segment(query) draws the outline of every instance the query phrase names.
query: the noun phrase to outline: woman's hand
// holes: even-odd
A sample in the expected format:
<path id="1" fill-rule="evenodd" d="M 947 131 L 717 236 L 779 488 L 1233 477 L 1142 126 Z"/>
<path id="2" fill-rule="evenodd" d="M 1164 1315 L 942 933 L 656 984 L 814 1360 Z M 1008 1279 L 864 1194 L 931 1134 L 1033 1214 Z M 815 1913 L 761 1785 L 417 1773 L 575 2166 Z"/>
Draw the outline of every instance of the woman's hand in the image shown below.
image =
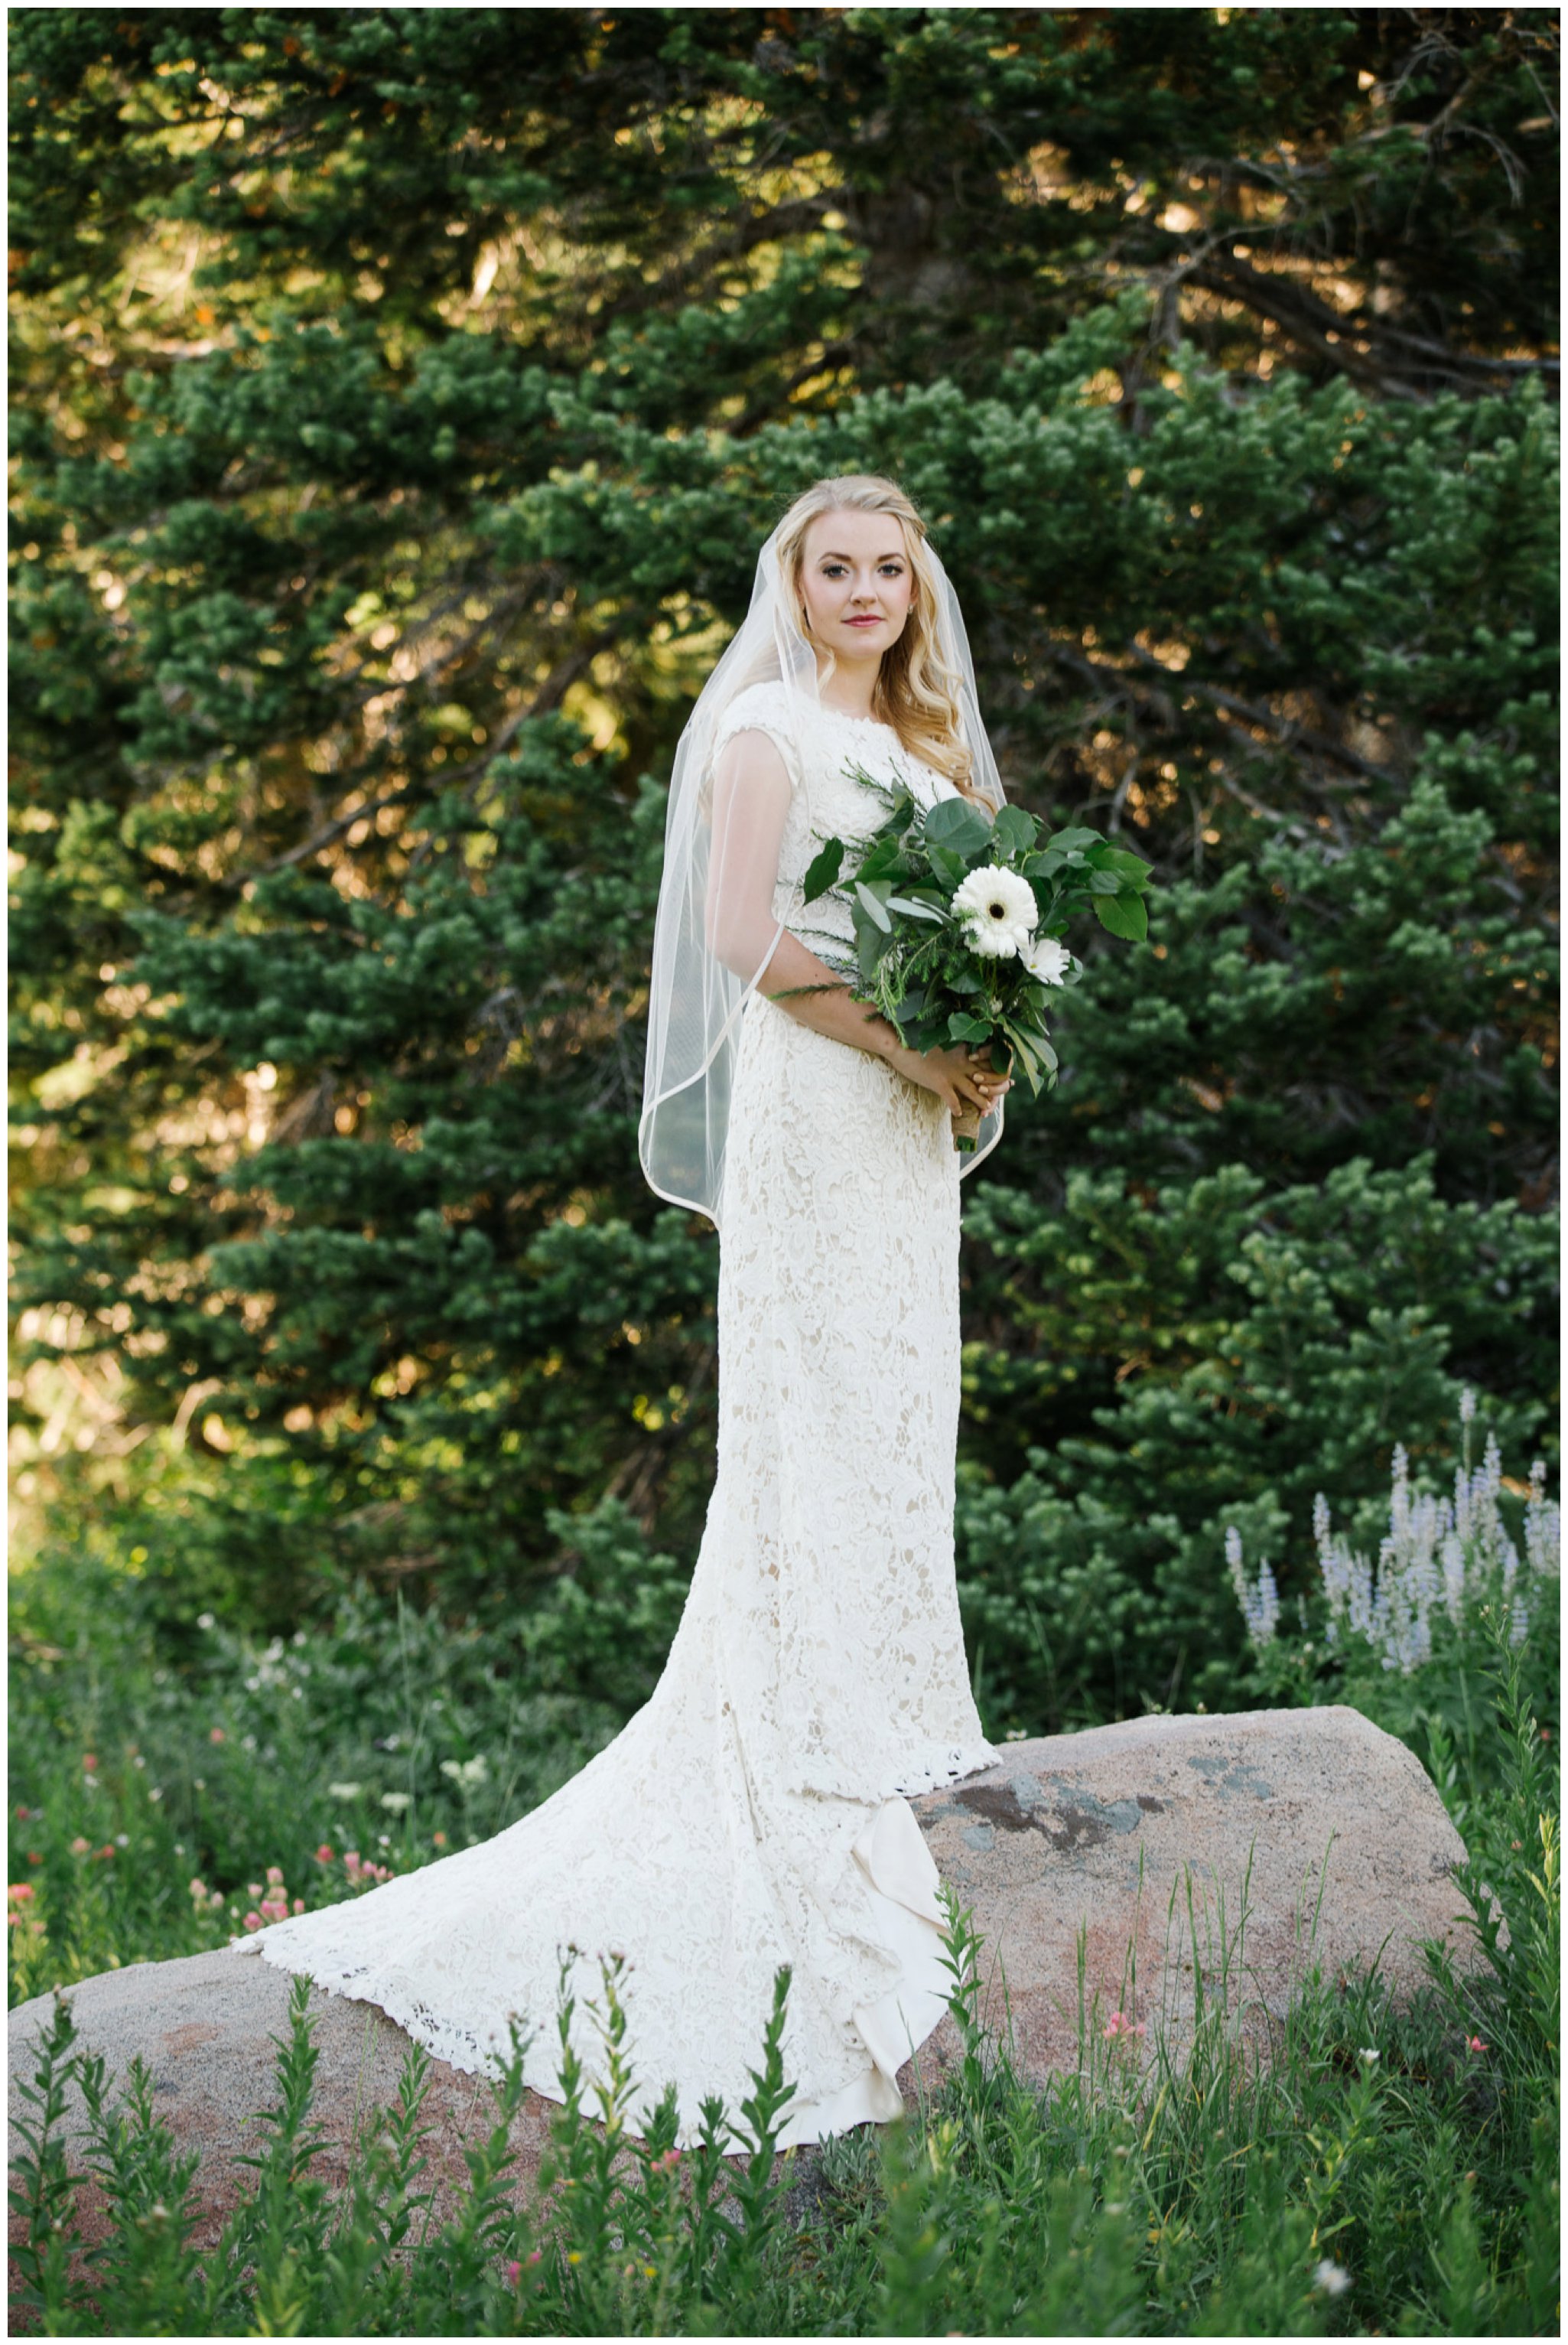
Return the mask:
<path id="1" fill-rule="evenodd" d="M 976 1107 L 982 1115 L 987 1114 L 1010 1086 L 1010 1077 L 997 1072 L 972 1047 L 960 1045 L 920 1054 L 903 1045 L 887 1056 L 898 1072 L 937 1095 L 956 1118 Z"/>

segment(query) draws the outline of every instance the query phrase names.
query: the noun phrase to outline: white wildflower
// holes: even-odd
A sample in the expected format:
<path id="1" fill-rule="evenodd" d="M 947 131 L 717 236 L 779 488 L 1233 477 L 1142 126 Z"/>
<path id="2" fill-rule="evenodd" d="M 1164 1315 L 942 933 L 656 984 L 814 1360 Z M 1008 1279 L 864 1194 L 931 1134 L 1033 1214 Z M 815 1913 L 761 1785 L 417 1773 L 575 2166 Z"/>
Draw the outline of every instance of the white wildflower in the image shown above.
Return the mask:
<path id="1" fill-rule="evenodd" d="M 1245 1619 L 1249 1637 L 1256 1650 L 1262 1650 L 1275 1637 L 1280 1609 L 1276 1580 L 1267 1559 L 1261 1563 L 1256 1585 L 1249 1585 L 1245 1576 L 1241 1537 L 1235 1526 L 1229 1526 L 1225 1534 L 1225 1549 L 1230 1579 Z"/>
<path id="2" fill-rule="evenodd" d="M 203 1630 L 211 1630 L 216 1625 L 215 1616 L 209 1612 L 203 1612 L 197 1616 L 197 1626 Z"/>
<path id="3" fill-rule="evenodd" d="M 952 902 L 953 914 L 965 925 L 969 942 L 979 954 L 1008 959 L 1023 951 L 1030 942 L 1037 916 L 1033 888 L 1019 876 L 994 864 L 969 874 L 955 893 Z"/>
<path id="4" fill-rule="evenodd" d="M 1312 2277 L 1314 2286 L 1331 2296 L 1337 2296 L 1344 2292 L 1351 2285 L 1351 2275 L 1343 2267 L 1330 2259 L 1323 2259 L 1314 2266 Z"/>
<path id="5" fill-rule="evenodd" d="M 448 1760 L 440 1762 L 440 1771 L 463 1788 L 477 1787 L 488 1781 L 488 1763 L 481 1754 L 465 1761 Z"/>
<path id="6" fill-rule="evenodd" d="M 395 1813 L 402 1813 L 411 1803 L 411 1794 L 394 1792 L 381 1794 L 380 1802 L 382 1807 Z"/>
<path id="7" fill-rule="evenodd" d="M 1369 2066 L 1375 2065 L 1381 2056 L 1378 2048 L 1370 2046 L 1359 2047 L 1358 2056 L 1361 2060 Z"/>
<path id="8" fill-rule="evenodd" d="M 347 1802 L 359 1798 L 363 1786 L 357 1782 L 331 1782 L 328 1787 L 329 1798 L 339 1801 Z"/>
<path id="9" fill-rule="evenodd" d="M 1041 983 L 1051 986 L 1061 985 L 1068 970 L 1077 966 L 1073 955 L 1057 939 L 1034 939 L 1019 949 L 1018 957 L 1030 975 Z"/>

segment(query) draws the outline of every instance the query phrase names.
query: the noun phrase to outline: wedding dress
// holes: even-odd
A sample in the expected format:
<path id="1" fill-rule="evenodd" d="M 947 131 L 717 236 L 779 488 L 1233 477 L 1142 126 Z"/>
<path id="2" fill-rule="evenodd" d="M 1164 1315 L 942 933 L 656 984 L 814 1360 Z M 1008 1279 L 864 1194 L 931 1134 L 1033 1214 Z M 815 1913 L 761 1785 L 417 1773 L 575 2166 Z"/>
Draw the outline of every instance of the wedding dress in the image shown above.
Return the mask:
<path id="1" fill-rule="evenodd" d="M 591 2077 L 602 2068 L 587 1999 L 601 1997 L 599 1955 L 620 1952 L 639 2122 L 673 2078 L 684 2144 L 697 2138 L 701 2099 L 717 2092 L 735 2113 L 758 2064 L 777 1965 L 792 1965 L 784 2057 L 795 2090 L 783 2142 L 811 2142 L 903 2108 L 895 2072 L 941 2018 L 951 1980 L 943 1966 L 937 1875 L 907 1797 L 995 1763 L 970 1692 L 954 1577 L 953 1503 L 959 1386 L 959 1164 L 944 1104 L 877 1058 L 813 1030 L 757 991 L 744 1004 L 729 1104 L 718 1299 L 719 1410 L 716 1480 L 687 1601 L 658 1687 L 617 1738 L 543 1804 L 493 1838 L 344 1903 L 277 1923 L 233 1946 L 381 2008 L 444 2061 L 477 2072 L 505 2045 L 511 2012 L 534 2031 L 525 2079 L 557 2100 L 557 1948 L 573 1946 L 574 2041 Z M 795 779 L 809 761 L 811 789 L 793 796 L 780 855 L 774 915 L 832 966 L 854 963 L 849 904 L 836 894 L 800 910 L 796 886 L 823 829 L 863 838 L 885 808 L 849 771 L 908 782 L 925 806 L 954 788 L 878 724 L 820 706 L 804 736 L 782 721 L 781 686 L 758 683 L 732 701 L 717 737 L 749 728 L 774 737 Z"/>

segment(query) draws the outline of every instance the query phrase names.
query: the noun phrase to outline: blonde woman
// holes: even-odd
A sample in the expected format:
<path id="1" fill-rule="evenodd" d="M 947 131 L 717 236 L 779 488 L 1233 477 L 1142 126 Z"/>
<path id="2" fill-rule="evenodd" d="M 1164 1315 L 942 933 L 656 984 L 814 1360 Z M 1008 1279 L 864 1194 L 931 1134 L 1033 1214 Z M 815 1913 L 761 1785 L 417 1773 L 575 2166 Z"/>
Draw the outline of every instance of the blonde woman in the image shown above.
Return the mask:
<path id="1" fill-rule="evenodd" d="M 908 1797 L 995 1763 L 971 1696 L 955 1588 L 952 1508 L 959 1387 L 958 1182 L 996 1139 L 1006 1081 L 960 1050 L 916 1056 L 884 1019 L 850 997 L 854 932 L 848 902 L 833 892 L 807 906 L 801 882 L 824 837 L 864 838 L 883 819 L 887 788 L 1002 803 L 956 602 L 913 504 L 891 481 L 859 475 L 817 482 L 793 504 L 761 551 L 750 613 L 702 692 L 674 759 L 652 967 L 642 1162 L 653 1188 L 720 1225 L 718 1466 L 703 1538 L 681 1622 L 657 1689 L 619 1737 L 551 1799 L 492 1840 L 340 1905 L 287 1920 L 234 1945 L 383 2008 L 441 2058 L 476 2071 L 504 2049 L 513 2013 L 535 2031 L 524 2074 L 540 2092 L 559 2098 L 553 2025 L 561 1951 L 572 1949 L 575 2045 L 591 2076 L 602 2067 L 588 2001 L 601 1995 L 600 1958 L 620 1954 L 641 2124 L 673 2079 L 684 2142 L 696 2138 L 703 2096 L 745 2097 L 780 1964 L 790 1965 L 785 2071 L 795 2087 L 783 2142 L 810 2142 L 901 2111 L 897 2072 L 945 2008 L 937 1878 Z M 956 1153 L 952 1123 L 967 1110 L 983 1117 L 975 1156 Z"/>

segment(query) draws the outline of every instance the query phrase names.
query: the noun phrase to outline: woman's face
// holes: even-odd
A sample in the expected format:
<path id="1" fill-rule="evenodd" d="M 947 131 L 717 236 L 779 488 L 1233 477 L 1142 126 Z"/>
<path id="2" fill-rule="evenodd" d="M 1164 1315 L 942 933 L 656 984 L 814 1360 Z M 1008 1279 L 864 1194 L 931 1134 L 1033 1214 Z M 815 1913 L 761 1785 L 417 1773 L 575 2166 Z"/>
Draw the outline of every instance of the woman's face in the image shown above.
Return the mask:
<path id="1" fill-rule="evenodd" d="M 813 641 L 843 660 L 877 659 L 903 632 L 914 597 L 915 582 L 901 522 L 895 516 L 847 509 L 817 515 L 808 526 L 803 545 L 799 585 Z"/>

